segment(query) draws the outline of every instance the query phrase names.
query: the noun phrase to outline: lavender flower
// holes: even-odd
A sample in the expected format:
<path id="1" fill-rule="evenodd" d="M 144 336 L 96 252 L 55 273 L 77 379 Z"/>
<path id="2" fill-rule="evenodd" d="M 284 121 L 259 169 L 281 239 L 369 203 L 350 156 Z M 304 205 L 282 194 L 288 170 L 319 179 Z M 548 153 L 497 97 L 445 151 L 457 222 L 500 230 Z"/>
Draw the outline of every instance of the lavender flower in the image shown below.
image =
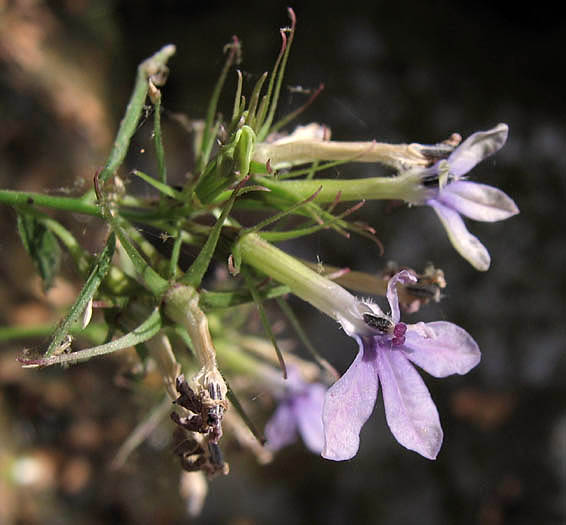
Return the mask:
<path id="1" fill-rule="evenodd" d="M 439 217 L 454 247 L 472 266 L 481 271 L 486 271 L 490 265 L 490 257 L 488 251 L 478 239 L 467 230 L 461 215 L 478 221 L 493 222 L 506 219 L 518 213 L 518 208 L 512 199 L 499 189 L 487 185 L 460 180 L 466 174 L 484 159 L 498 151 L 506 142 L 508 134 L 508 125 L 500 124 L 490 130 L 474 133 L 452 152 L 446 160 L 439 161 L 433 166 L 420 171 L 425 188 L 421 198 L 413 204 L 425 204 L 431 206 Z"/>
<path id="2" fill-rule="evenodd" d="M 284 390 L 279 397 L 279 404 L 271 419 L 267 423 L 265 429 L 265 435 L 267 439 L 267 447 L 274 451 L 278 450 L 296 441 L 298 430 L 306 446 L 314 453 L 320 454 L 323 448 L 324 440 L 322 421 L 322 410 L 326 387 L 319 383 L 305 383 L 297 371 L 290 367 L 288 371 L 288 378 L 285 382 Z"/>
<path id="3" fill-rule="evenodd" d="M 359 343 L 359 353 L 348 370 L 326 393 L 323 410 L 324 436 L 325 440 L 322 456 L 334 460 L 348 460 L 358 452 L 360 430 L 373 411 L 380 382 L 382 386 L 387 423 L 394 436 L 400 444 L 430 459 L 435 459 L 441 446 L 443 435 L 437 410 L 423 381 L 412 365 L 414 363 L 435 377 L 443 377 L 453 374 L 464 374 L 477 365 L 480 359 L 480 352 L 478 346 L 469 334 L 461 328 L 451 323 L 442 321 L 412 325 L 401 324 L 396 284 L 417 280 L 406 269 L 391 278 L 388 285 L 387 296 L 391 310 L 391 317 L 386 316 L 375 304 L 362 303 L 367 307 L 367 313 L 360 314 L 366 326 L 353 333 L 344 328 Z"/>

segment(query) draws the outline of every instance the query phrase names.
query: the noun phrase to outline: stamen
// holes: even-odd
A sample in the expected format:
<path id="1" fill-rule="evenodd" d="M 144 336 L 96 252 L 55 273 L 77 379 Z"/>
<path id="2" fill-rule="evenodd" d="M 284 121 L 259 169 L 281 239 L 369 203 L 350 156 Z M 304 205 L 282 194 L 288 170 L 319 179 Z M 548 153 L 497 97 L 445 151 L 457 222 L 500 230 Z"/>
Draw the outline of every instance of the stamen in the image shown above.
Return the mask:
<path id="1" fill-rule="evenodd" d="M 388 319 L 383 317 L 379 317 L 373 314 L 365 313 L 363 317 L 364 322 L 370 327 L 375 329 L 383 334 L 390 333 L 394 326 L 392 322 Z"/>

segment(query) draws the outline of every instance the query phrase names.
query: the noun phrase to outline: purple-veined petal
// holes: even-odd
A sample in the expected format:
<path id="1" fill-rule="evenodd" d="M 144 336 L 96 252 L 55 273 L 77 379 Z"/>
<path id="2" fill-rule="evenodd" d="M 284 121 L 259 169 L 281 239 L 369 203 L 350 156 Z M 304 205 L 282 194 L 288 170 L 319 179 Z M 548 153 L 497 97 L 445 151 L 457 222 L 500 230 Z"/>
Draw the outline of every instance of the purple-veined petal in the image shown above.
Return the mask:
<path id="1" fill-rule="evenodd" d="M 267 423 L 265 427 L 266 446 L 272 451 L 276 451 L 294 442 L 297 436 L 297 426 L 292 403 L 288 401 L 284 401 L 280 403 L 272 417 Z"/>
<path id="2" fill-rule="evenodd" d="M 384 349 L 378 352 L 378 366 L 383 395 L 387 423 L 396 440 L 405 447 L 416 452 L 429 459 L 435 459 L 442 444 L 443 434 L 437 410 L 427 388 L 419 374 L 401 351 Z"/>
<path id="3" fill-rule="evenodd" d="M 423 323 L 413 326 L 409 325 L 404 346 L 401 347 L 408 359 L 428 373 L 436 377 L 444 377 L 454 374 L 465 374 L 479 363 L 481 355 L 478 345 L 466 331 L 453 323 L 442 321 Z"/>
<path id="4" fill-rule="evenodd" d="M 360 349 L 353 363 L 342 377 L 327 391 L 323 408 L 323 419 L 325 442 L 322 454 L 324 458 L 337 461 L 350 459 L 357 453 L 359 446 L 359 432 L 373 411 L 379 386 L 376 364 L 376 338 L 372 337 L 357 338 Z"/>
<path id="5" fill-rule="evenodd" d="M 295 402 L 295 414 L 300 434 L 306 446 L 313 452 L 320 454 L 324 446 L 324 433 L 322 419 L 322 413 L 326 389 L 321 383 L 315 383 L 308 386 L 304 394 L 298 397 Z"/>
<path id="6" fill-rule="evenodd" d="M 519 209 L 513 200 L 502 191 L 497 188 L 491 186 L 468 181 L 456 181 L 449 184 L 439 192 L 437 199 L 465 216 L 478 221 L 493 222 L 504 220 L 519 213 Z"/>
<path id="7" fill-rule="evenodd" d="M 463 221 L 458 212 L 431 198 L 427 203 L 435 210 L 443 225 L 453 246 L 458 252 L 465 259 L 475 268 L 480 271 L 487 271 L 490 265 L 490 257 L 488 251 L 478 239 L 468 231 Z"/>
<path id="8" fill-rule="evenodd" d="M 405 284 L 409 282 L 416 282 L 418 279 L 407 270 L 402 270 L 396 274 L 389 280 L 386 293 L 391 311 L 391 318 L 394 324 L 399 322 L 400 318 L 400 314 L 398 296 L 396 286 L 397 283 Z"/>
<path id="9" fill-rule="evenodd" d="M 487 157 L 497 152 L 506 142 L 508 135 L 508 125 L 501 123 L 490 130 L 477 132 L 468 137 L 461 145 L 457 147 L 449 157 L 448 162 L 450 166 L 450 172 L 457 177 L 465 174 L 476 166 L 480 162 Z"/>

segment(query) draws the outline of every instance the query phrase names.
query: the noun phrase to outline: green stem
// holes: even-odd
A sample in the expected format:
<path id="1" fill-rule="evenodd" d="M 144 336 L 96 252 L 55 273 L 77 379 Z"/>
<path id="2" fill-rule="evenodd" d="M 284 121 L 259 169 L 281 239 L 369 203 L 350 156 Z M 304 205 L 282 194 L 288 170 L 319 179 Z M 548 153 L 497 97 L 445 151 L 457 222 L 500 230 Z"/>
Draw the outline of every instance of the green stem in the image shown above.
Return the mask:
<path id="1" fill-rule="evenodd" d="M 117 136 L 107 161 L 99 176 L 102 183 L 113 175 L 122 163 L 126 155 L 131 139 L 137 128 L 144 106 L 149 87 L 148 81 L 150 77 L 160 74 L 166 70 L 166 64 L 168 60 L 175 52 L 175 46 L 170 44 L 164 47 L 152 56 L 141 63 L 138 67 L 135 85 L 127 107 L 126 112 L 120 124 Z"/>
<path id="2" fill-rule="evenodd" d="M 85 202 L 79 198 L 46 195 L 38 193 L 10 190 L 0 190 L 0 202 L 6 204 L 14 206 L 35 206 L 33 205 L 43 206 L 55 209 L 88 215 L 102 217 L 102 213 L 98 206 Z"/>
<path id="3" fill-rule="evenodd" d="M 49 337 L 57 327 L 57 324 L 48 323 L 29 326 L 4 326 L 0 327 L 0 342 L 14 341 L 17 340 Z M 84 329 L 78 326 L 72 327 L 69 333 L 73 336 L 84 338 L 95 344 L 102 344 L 106 337 L 108 332 L 108 326 L 103 324 L 91 323 Z"/>
<path id="4" fill-rule="evenodd" d="M 12 190 L 0 190 L 0 203 L 15 206 L 19 206 L 30 209 L 35 206 L 40 206 L 52 209 L 92 216 L 100 218 L 104 218 L 102 210 L 98 205 L 88 202 L 83 197 L 79 198 L 60 196 L 52 196 L 38 193 Z M 162 212 L 152 209 L 143 210 L 139 209 L 132 209 L 122 207 L 118 210 L 122 217 L 138 222 L 149 222 L 164 218 L 169 219 L 173 214 L 173 210 L 165 210 Z M 174 214 L 185 212 L 181 209 L 175 209 Z"/>

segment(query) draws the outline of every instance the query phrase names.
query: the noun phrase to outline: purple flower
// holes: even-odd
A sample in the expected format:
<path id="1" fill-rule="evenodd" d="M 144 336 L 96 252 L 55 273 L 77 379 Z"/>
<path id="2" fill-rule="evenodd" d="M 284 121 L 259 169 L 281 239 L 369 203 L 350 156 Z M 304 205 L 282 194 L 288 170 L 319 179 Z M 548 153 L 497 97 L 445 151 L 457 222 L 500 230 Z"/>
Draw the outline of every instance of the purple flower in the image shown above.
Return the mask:
<path id="1" fill-rule="evenodd" d="M 278 450 L 296 441 L 298 430 L 306 446 L 314 453 L 321 454 L 324 442 L 324 437 L 322 421 L 322 410 L 326 387 L 319 383 L 305 383 L 297 371 L 290 367 L 288 378 L 285 382 L 285 389 L 280 397 L 278 406 L 272 417 L 267 423 L 265 429 L 265 436 L 267 440 L 267 447 L 274 451 Z"/>
<path id="2" fill-rule="evenodd" d="M 359 343 L 359 351 L 354 361 L 347 371 L 326 393 L 323 410 L 324 437 L 325 441 L 322 456 L 332 460 L 348 460 L 358 452 L 360 430 L 371 414 L 377 398 L 379 383 L 382 387 L 386 418 L 390 430 L 400 444 L 430 459 L 435 459 L 442 444 L 443 434 L 437 410 L 423 381 L 411 363 L 413 363 L 435 377 L 443 377 L 453 374 L 464 374 L 477 365 L 480 359 L 480 352 L 478 346 L 469 334 L 461 328 L 451 323 L 442 321 L 412 325 L 401 324 L 396 284 L 417 280 L 406 270 L 397 274 L 389 281 L 387 294 L 392 316 L 387 316 L 374 304 L 367 304 L 367 313 L 362 314 L 363 320 L 371 332 L 360 335 L 350 333 Z"/>
<path id="3" fill-rule="evenodd" d="M 444 160 L 438 162 L 433 166 L 422 171 L 425 188 L 423 198 L 415 204 L 425 204 L 431 206 L 439 217 L 454 247 L 472 266 L 481 271 L 486 271 L 490 265 L 490 257 L 488 251 L 478 239 L 467 230 L 461 215 L 478 221 L 493 222 L 503 220 L 519 213 L 519 209 L 511 198 L 499 189 L 487 185 L 461 180 L 462 176 L 466 174 L 484 159 L 498 151 L 505 144 L 508 134 L 508 125 L 500 124 L 490 130 L 477 132 L 469 137 Z M 431 182 L 435 187 L 430 187 Z"/>

